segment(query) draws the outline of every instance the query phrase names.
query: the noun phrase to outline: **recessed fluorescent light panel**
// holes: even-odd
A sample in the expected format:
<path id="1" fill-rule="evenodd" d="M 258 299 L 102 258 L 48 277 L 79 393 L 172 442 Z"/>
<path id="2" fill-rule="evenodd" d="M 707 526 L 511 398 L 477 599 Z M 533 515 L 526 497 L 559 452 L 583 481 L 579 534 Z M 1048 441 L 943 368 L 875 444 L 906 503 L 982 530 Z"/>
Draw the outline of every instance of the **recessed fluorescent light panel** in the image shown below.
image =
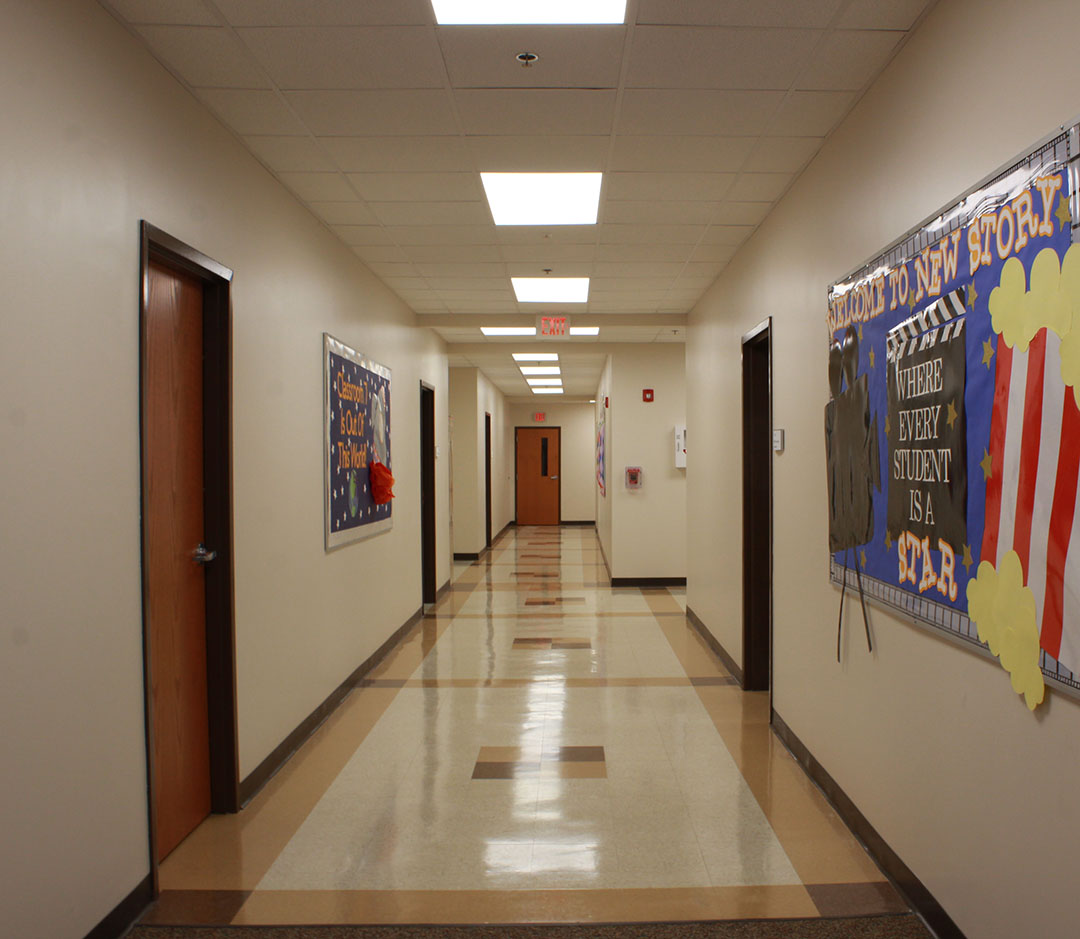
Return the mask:
<path id="1" fill-rule="evenodd" d="M 625 19 L 626 0 L 431 0 L 437 21 L 440 25 L 583 24 L 622 24 Z"/>
<path id="2" fill-rule="evenodd" d="M 521 373 L 526 376 L 545 375 L 561 375 L 561 370 L 559 366 L 520 366 L 519 368 Z"/>
<path id="3" fill-rule="evenodd" d="M 564 394 L 564 389 L 560 387 L 556 388 L 540 387 L 531 389 L 533 394 Z"/>
<path id="4" fill-rule="evenodd" d="M 482 333 L 486 336 L 534 336 L 536 333 L 536 326 L 530 327 L 480 327 Z"/>
<path id="5" fill-rule="evenodd" d="M 519 362 L 526 361 L 558 361 L 559 358 L 558 353 L 513 353 L 512 356 L 514 360 Z"/>
<path id="6" fill-rule="evenodd" d="M 602 173 L 481 173 L 481 178 L 496 225 L 595 225 L 597 220 Z"/>
<path id="7" fill-rule="evenodd" d="M 589 278 L 564 278 L 546 277 L 536 278 L 512 277 L 511 280 L 518 302 L 567 303 L 584 303 L 588 301 Z"/>
<path id="8" fill-rule="evenodd" d="M 562 386 L 562 378 L 531 377 L 526 379 L 527 384 L 531 386 Z"/>
<path id="9" fill-rule="evenodd" d="M 577 327 L 570 326 L 569 333 L 572 336 L 596 336 L 599 332 L 599 326 Z"/>

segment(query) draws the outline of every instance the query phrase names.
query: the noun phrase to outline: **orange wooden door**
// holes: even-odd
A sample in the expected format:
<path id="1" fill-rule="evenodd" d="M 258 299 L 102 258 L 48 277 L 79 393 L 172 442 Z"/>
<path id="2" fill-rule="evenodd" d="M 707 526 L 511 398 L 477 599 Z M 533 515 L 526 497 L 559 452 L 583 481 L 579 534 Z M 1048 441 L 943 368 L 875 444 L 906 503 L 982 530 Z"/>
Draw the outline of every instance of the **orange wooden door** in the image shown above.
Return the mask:
<path id="1" fill-rule="evenodd" d="M 520 525 L 558 525 L 560 518 L 560 434 L 558 428 L 529 428 L 516 428 L 516 522 Z"/>
<path id="2" fill-rule="evenodd" d="M 203 568 L 193 558 L 193 552 L 203 540 L 203 299 L 201 282 L 193 276 L 150 262 L 145 331 L 146 376 L 144 389 L 147 502 L 146 534 L 148 623 L 152 714 L 155 830 L 158 860 L 165 858 L 211 811 L 207 682 L 205 579 Z"/>

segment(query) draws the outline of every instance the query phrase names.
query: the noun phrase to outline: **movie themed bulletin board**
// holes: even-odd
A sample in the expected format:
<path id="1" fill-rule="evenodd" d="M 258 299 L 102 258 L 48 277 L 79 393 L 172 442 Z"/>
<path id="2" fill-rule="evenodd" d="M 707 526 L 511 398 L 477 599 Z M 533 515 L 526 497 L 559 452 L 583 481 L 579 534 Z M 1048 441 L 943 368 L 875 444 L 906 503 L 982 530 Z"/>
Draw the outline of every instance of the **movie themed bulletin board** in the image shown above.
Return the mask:
<path id="1" fill-rule="evenodd" d="M 1080 247 L 1077 242 L 1080 125 L 1069 128 L 975 189 L 828 291 L 830 401 L 825 410 L 831 580 L 914 620 L 996 657 L 1031 710 L 1043 701 L 1046 684 L 1080 695 L 1080 515 L 1077 492 L 1080 475 Z"/>
<path id="2" fill-rule="evenodd" d="M 378 461 L 390 470 L 390 406 L 391 370 L 369 359 L 324 332 L 323 337 L 324 385 L 325 546 L 327 550 L 389 530 L 392 526 L 392 501 L 375 504 L 370 477 L 371 464 Z"/>

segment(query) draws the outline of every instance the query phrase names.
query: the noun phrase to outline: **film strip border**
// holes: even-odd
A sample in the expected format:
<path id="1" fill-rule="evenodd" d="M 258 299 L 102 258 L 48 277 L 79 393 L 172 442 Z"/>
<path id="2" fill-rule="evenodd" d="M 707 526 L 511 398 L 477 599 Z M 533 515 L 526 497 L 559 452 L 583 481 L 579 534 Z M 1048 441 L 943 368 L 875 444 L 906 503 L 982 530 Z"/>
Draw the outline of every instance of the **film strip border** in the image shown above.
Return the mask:
<path id="1" fill-rule="evenodd" d="M 868 601 L 906 615 L 918 625 L 947 635 L 991 658 L 993 657 L 984 643 L 978 638 L 977 627 L 966 614 L 864 574 L 861 578 L 863 591 Z M 1080 676 L 1071 672 L 1045 651 L 1040 651 L 1040 668 L 1046 679 L 1072 696 L 1080 699 Z M 845 580 L 845 567 L 836 561 L 835 555 L 830 555 L 830 581 L 839 587 Z M 857 592 L 859 587 L 854 566 L 846 569 L 847 590 Z"/>
<path id="2" fill-rule="evenodd" d="M 966 308 L 966 288 L 962 287 L 951 292 L 891 330 L 887 337 L 887 356 L 889 361 L 894 361 L 914 352 L 934 346 L 938 341 L 947 342 L 961 335 L 964 328 Z"/>

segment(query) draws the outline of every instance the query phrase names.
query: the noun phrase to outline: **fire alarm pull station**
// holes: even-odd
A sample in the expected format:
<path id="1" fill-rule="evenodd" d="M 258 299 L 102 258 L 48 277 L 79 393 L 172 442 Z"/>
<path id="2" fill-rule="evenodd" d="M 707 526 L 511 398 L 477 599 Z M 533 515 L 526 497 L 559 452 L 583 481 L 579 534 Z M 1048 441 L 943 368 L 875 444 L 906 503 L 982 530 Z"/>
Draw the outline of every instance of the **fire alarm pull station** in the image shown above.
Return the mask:
<path id="1" fill-rule="evenodd" d="M 627 466 L 625 471 L 626 485 L 627 489 L 641 489 L 643 480 L 643 469 L 639 466 Z"/>
<path id="2" fill-rule="evenodd" d="M 654 389 L 649 388 L 644 390 L 643 388 L 642 397 L 643 402 L 653 402 L 654 398 Z"/>

